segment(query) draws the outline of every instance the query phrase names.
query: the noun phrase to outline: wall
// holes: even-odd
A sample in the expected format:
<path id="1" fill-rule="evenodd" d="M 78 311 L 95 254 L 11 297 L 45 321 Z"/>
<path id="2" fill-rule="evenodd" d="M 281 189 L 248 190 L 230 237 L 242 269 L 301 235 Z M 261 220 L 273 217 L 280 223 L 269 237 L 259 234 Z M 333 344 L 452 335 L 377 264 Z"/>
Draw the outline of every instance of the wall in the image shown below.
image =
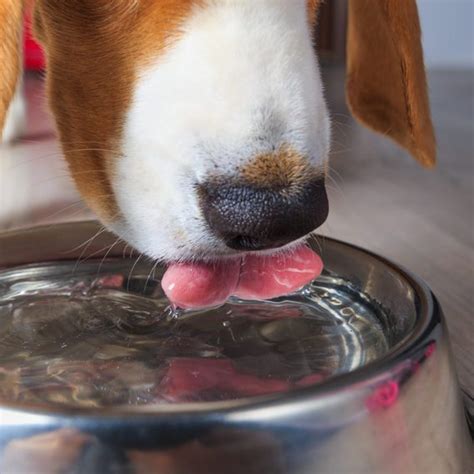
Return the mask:
<path id="1" fill-rule="evenodd" d="M 474 68 L 474 38 L 473 34 L 474 12 L 474 0 L 417 0 L 422 27 L 426 66 L 430 68 Z"/>

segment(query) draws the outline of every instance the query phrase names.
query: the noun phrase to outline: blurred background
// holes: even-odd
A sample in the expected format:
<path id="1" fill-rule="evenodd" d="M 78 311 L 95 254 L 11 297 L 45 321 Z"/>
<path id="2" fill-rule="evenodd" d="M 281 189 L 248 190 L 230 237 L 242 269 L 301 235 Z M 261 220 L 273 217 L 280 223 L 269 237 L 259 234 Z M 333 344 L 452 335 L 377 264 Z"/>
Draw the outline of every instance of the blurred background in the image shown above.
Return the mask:
<path id="1" fill-rule="evenodd" d="M 474 41 L 473 34 L 474 2 L 470 0 L 418 0 L 433 116 L 439 148 L 439 164 L 435 170 L 425 171 L 396 145 L 358 125 L 349 114 L 344 99 L 344 71 L 347 0 L 326 0 L 321 12 L 317 33 L 317 46 L 322 64 L 326 94 L 333 120 L 333 148 L 329 183 L 331 214 L 320 233 L 354 243 L 392 259 L 425 279 L 437 294 L 445 311 L 462 386 L 473 398 L 474 392 L 474 317 L 474 253 L 474 172 L 473 112 L 474 104 Z M 25 67 L 24 93 L 27 98 L 28 110 L 24 133 L 21 139 L 9 145 L 0 145 L 0 230 L 65 221 L 89 219 L 93 217 L 81 201 L 69 177 L 58 146 L 44 96 L 41 52 L 25 28 Z"/>

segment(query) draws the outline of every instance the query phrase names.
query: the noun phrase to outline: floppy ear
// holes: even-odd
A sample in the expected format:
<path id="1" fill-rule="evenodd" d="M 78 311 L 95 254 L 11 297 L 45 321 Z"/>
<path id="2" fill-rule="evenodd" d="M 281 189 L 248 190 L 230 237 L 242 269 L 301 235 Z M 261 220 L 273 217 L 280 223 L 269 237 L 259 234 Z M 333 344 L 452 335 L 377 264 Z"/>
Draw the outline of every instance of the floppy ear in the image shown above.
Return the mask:
<path id="1" fill-rule="evenodd" d="M 436 158 L 436 145 L 431 119 L 423 57 L 419 19 L 415 0 L 349 0 L 349 16 L 347 52 L 347 79 L 346 90 L 348 103 L 353 115 L 363 123 L 374 130 L 390 137 L 410 152 L 423 166 L 430 167 L 434 165 Z"/>
<path id="2" fill-rule="evenodd" d="M 4 128 L 7 112 L 16 90 L 18 80 L 21 70 L 21 43 L 22 31 L 23 9 L 23 1 L 19 0 L 0 0 L 0 140 Z"/>

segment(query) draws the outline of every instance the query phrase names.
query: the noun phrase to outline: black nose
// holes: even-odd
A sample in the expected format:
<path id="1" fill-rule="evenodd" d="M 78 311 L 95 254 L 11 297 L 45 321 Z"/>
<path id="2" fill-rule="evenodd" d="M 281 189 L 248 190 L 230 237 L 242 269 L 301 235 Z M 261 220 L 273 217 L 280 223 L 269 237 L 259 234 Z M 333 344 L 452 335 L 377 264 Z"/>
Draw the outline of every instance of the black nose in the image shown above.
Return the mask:
<path id="1" fill-rule="evenodd" d="M 206 220 L 213 233 L 223 239 L 228 247 L 239 250 L 259 250 L 280 247 L 309 233 L 324 223 L 328 214 L 328 201 L 325 187 L 324 178 L 318 178 L 292 189 L 285 188 L 279 189 L 267 189 L 241 184 L 227 184 L 215 182 L 210 182 L 199 187 L 200 203 Z"/>

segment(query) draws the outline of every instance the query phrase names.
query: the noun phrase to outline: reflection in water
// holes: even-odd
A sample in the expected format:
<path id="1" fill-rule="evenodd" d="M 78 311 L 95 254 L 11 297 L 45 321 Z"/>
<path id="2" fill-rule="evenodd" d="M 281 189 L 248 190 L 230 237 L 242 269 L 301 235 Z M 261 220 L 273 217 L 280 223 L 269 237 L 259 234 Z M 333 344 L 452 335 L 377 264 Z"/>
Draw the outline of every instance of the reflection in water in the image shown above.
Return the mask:
<path id="1" fill-rule="evenodd" d="M 79 271 L 73 272 L 75 261 L 0 272 L 0 400 L 31 402 L 53 406 L 97 407 L 225 400 L 269 393 L 284 392 L 302 386 L 315 384 L 332 375 L 347 372 L 383 356 L 396 341 L 391 340 L 388 315 L 380 306 L 342 280 L 325 275 L 299 293 L 269 302 L 247 302 L 234 299 L 224 306 L 210 310 L 178 313 L 171 310 L 159 286 L 160 274 L 151 276 L 148 264 L 137 264 L 130 279 L 129 274 L 133 262 L 112 260 L 99 266 L 98 262 L 82 264 Z"/>

